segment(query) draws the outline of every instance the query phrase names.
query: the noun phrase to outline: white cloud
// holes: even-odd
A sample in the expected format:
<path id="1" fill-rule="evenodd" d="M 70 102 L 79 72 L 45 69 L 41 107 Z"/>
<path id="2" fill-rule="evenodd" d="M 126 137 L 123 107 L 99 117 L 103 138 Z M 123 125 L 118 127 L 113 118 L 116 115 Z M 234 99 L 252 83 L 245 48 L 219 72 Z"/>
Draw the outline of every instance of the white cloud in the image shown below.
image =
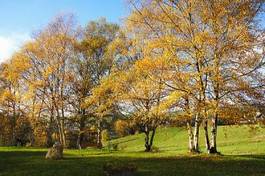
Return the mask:
<path id="1" fill-rule="evenodd" d="M 18 33 L 17 34 L 13 34 L 9 36 L 0 36 L 0 63 L 1 63 L 6 60 L 9 59 L 14 52 L 19 49 L 20 46 L 26 41 L 30 39 L 29 35 L 27 34 L 21 33 L 23 34 Z"/>

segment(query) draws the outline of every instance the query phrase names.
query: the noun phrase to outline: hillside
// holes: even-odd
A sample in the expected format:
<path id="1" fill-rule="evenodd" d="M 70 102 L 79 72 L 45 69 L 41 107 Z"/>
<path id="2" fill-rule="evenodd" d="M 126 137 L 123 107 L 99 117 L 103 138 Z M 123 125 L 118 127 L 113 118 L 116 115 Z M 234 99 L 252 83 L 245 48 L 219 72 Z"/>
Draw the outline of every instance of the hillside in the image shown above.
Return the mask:
<path id="1" fill-rule="evenodd" d="M 256 154 L 265 153 L 265 128 L 258 127 L 240 126 L 220 126 L 218 129 L 218 144 L 219 150 L 222 154 L 226 155 L 249 154 Z M 176 128 L 160 128 L 157 132 L 154 141 L 154 146 L 162 152 L 168 152 L 172 153 L 183 154 L 187 153 L 188 138 L 186 129 Z M 133 152 L 134 151 L 144 151 L 144 134 L 137 134 L 135 135 L 129 136 L 114 140 L 110 143 L 118 144 L 118 148 L 121 150 Z M 201 128 L 200 135 L 200 143 L 201 151 L 205 153 L 204 140 L 203 135 L 204 131 Z"/>

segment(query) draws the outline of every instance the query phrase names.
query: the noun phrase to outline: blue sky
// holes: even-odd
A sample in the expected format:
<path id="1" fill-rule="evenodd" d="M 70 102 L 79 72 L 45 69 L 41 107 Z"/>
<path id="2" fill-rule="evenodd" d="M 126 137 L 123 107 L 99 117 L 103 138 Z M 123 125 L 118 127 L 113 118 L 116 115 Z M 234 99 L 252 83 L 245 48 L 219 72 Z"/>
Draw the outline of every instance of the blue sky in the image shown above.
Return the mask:
<path id="1" fill-rule="evenodd" d="M 108 21 L 119 23 L 121 23 L 122 19 L 128 15 L 128 9 L 126 5 L 126 0 L 0 0 L 0 62 L 7 58 L 27 40 L 29 39 L 32 32 L 36 30 L 40 29 L 44 26 L 55 16 L 61 13 L 73 13 L 77 18 L 78 23 L 85 25 L 88 21 L 97 19 L 101 17 L 106 17 Z M 264 16 L 260 18 L 264 27 L 265 27 L 265 18 Z"/>
<path id="2" fill-rule="evenodd" d="M 46 25 L 55 15 L 62 13 L 72 13 L 76 16 L 79 23 L 83 25 L 87 23 L 88 21 L 100 18 L 101 17 L 106 17 L 108 21 L 119 23 L 121 22 L 122 18 L 126 16 L 128 12 L 126 5 L 126 0 L 0 0 L 0 61 L 10 56 L 11 53 L 15 50 L 25 41 L 30 38 L 31 33 L 35 30 L 39 29 Z"/>

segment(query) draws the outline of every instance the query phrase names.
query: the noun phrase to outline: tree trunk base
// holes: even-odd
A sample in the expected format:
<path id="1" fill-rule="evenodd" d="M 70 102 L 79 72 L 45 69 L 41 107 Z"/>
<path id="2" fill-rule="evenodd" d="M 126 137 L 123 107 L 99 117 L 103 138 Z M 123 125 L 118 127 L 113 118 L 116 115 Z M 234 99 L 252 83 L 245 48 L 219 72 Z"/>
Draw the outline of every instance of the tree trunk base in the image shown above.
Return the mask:
<path id="1" fill-rule="evenodd" d="M 190 149 L 189 152 L 191 154 L 200 154 L 201 152 L 201 151 L 193 149 Z"/>
<path id="2" fill-rule="evenodd" d="M 103 147 L 102 143 L 98 143 L 97 146 L 98 149 L 102 149 Z"/>
<path id="3" fill-rule="evenodd" d="M 217 151 L 215 147 L 211 147 L 208 152 L 210 154 L 222 155 L 221 154 L 221 153 Z"/>
<path id="4" fill-rule="evenodd" d="M 150 146 L 146 146 L 145 152 L 152 152 L 152 147 Z"/>

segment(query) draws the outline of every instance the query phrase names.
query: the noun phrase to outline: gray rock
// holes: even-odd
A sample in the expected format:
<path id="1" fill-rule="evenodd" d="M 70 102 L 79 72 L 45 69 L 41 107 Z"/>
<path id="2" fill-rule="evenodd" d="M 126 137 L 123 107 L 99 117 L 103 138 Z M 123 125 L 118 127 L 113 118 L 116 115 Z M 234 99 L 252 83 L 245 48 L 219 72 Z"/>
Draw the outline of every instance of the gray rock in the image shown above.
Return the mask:
<path id="1" fill-rule="evenodd" d="M 47 159 L 51 159 L 55 160 L 62 159 L 63 157 L 63 147 L 59 142 L 55 142 L 55 143 L 52 148 L 49 149 L 45 157 Z"/>

